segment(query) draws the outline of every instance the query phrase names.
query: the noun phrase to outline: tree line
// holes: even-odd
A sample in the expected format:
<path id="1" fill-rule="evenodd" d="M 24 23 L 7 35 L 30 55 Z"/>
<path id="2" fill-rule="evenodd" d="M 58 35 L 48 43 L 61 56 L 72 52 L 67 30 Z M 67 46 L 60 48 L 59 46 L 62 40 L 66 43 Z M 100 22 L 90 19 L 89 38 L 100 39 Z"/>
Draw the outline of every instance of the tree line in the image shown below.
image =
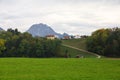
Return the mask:
<path id="1" fill-rule="evenodd" d="M 120 28 L 116 27 L 117 28 L 102 29 L 96 30 L 98 31 L 93 32 L 91 36 L 87 38 L 87 43 L 86 41 L 87 46 L 87 50 L 92 52 L 96 52 L 95 53 L 109 57 L 120 57 Z"/>
<path id="2" fill-rule="evenodd" d="M 49 40 L 45 38 L 36 37 L 32 37 L 32 35 L 26 32 L 24 33 L 19 32 L 18 29 L 12 30 L 14 29 L 9 29 L 6 31 L 1 31 L 0 34 L 0 57 L 58 57 L 63 56 L 60 53 L 60 49 L 61 41 L 56 39 L 54 40 Z"/>

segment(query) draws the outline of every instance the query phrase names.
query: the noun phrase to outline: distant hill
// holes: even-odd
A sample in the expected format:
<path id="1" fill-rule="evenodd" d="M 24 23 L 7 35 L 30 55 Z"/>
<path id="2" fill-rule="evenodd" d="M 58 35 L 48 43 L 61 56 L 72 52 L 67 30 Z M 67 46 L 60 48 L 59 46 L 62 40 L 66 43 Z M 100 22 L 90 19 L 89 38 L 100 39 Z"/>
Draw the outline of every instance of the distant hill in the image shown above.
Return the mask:
<path id="1" fill-rule="evenodd" d="M 60 38 L 62 38 L 64 36 L 56 32 L 49 26 L 45 24 L 41 23 L 39 24 L 35 24 L 30 27 L 27 31 L 29 33 L 33 35 L 31 36 L 36 36 L 45 37 L 47 35 L 54 35 Z"/>
<path id="2" fill-rule="evenodd" d="M 0 31 L 4 31 L 3 30 L 0 26 Z"/>
<path id="3" fill-rule="evenodd" d="M 69 34 L 65 33 L 63 33 L 63 36 L 69 36 Z"/>

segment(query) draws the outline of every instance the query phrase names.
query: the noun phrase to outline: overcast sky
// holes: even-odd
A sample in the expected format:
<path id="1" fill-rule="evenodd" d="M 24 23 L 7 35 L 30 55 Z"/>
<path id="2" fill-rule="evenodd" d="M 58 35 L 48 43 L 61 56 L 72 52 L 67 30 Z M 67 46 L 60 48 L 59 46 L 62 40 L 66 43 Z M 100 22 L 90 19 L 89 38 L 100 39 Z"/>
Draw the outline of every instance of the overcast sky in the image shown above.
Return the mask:
<path id="1" fill-rule="evenodd" d="M 32 24 L 41 23 L 47 24 L 52 27 L 55 31 L 61 33 L 65 32 L 71 34 L 81 34 L 79 35 L 85 34 L 89 34 L 97 29 L 104 28 L 109 28 L 116 27 L 116 26 L 120 27 L 120 0 L 0 0 L 0 27 L 1 27 L 6 30 L 6 29 L 11 28 L 18 28 L 19 30 L 23 32 L 27 30 Z"/>

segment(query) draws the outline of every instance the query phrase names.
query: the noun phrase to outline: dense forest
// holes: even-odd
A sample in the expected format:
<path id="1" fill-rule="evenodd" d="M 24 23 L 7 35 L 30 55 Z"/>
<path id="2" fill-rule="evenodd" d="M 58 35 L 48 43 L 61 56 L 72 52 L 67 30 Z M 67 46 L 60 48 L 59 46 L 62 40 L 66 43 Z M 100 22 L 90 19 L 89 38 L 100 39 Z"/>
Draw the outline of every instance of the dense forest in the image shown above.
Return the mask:
<path id="1" fill-rule="evenodd" d="M 107 29 L 100 29 L 92 33 L 92 34 L 89 38 L 88 36 L 87 43 L 87 50 L 93 52 L 94 52 L 101 55 L 109 57 L 120 57 L 120 28 L 116 27 L 117 28 Z"/>
<path id="2" fill-rule="evenodd" d="M 36 37 L 32 37 L 32 35 L 28 33 L 24 32 L 26 33 L 22 33 L 17 30 L 18 29 L 12 30 L 14 29 L 9 29 L 6 31 L 1 31 L 0 34 L 0 57 L 59 57 L 61 56 L 60 51 L 60 49 L 61 41 L 56 39 L 57 40 L 49 40 L 45 38 Z"/>
<path id="3" fill-rule="evenodd" d="M 65 54 L 61 54 L 61 40 L 56 39 L 54 40 L 50 40 L 45 38 L 37 37 L 32 37 L 32 35 L 26 32 L 24 33 L 19 32 L 17 29 L 13 30 L 14 29 L 9 29 L 6 31 L 0 31 L 0 57 L 39 57 L 43 58 L 44 57 L 63 57 L 64 55 Z M 86 38 L 87 40 L 86 39 L 87 50 L 91 52 L 97 53 L 97 54 L 109 57 L 120 57 L 120 28 L 116 27 L 117 28 L 102 29 L 96 30 L 96 31 L 92 33 L 92 35 Z"/>

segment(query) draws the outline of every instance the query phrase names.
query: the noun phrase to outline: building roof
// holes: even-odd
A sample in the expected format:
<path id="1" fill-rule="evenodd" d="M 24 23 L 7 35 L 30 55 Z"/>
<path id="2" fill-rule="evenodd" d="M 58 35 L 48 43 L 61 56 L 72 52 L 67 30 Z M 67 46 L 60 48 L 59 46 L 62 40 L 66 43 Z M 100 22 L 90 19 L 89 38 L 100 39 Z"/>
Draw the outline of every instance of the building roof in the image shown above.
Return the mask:
<path id="1" fill-rule="evenodd" d="M 53 35 L 48 35 L 45 37 L 56 37 Z"/>

